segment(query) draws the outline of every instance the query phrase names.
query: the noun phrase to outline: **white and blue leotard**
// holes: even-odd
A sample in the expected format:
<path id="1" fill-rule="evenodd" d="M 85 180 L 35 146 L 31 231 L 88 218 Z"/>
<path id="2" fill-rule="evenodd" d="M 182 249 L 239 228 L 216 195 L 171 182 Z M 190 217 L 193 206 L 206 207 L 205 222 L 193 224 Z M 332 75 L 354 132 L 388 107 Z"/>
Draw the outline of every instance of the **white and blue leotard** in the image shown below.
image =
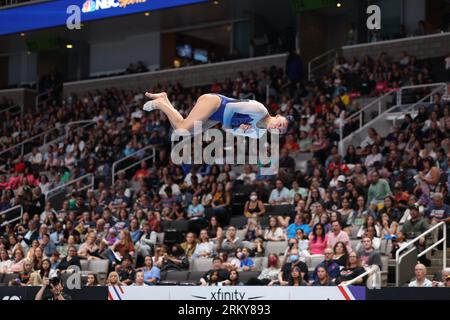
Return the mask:
<path id="1" fill-rule="evenodd" d="M 225 129 L 231 129 L 233 134 L 259 138 L 264 134 L 265 130 L 261 128 L 258 128 L 257 123 L 262 119 L 268 115 L 268 111 L 264 105 L 257 101 L 245 99 L 236 99 L 217 94 L 221 100 L 219 108 L 210 116 L 208 120 L 216 121 L 222 123 Z M 253 127 L 244 132 L 243 130 L 238 128 L 243 124 L 248 124 Z"/>

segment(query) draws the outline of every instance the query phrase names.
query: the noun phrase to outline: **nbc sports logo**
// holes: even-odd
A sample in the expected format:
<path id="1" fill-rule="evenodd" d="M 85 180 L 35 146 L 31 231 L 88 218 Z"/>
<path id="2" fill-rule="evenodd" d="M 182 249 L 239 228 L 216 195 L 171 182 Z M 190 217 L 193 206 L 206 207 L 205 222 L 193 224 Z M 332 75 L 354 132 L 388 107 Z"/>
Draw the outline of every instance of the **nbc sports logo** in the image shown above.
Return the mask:
<path id="1" fill-rule="evenodd" d="M 85 13 L 93 12 L 97 10 L 108 9 L 120 6 L 120 2 L 115 0 L 86 0 L 83 5 L 82 12 Z"/>

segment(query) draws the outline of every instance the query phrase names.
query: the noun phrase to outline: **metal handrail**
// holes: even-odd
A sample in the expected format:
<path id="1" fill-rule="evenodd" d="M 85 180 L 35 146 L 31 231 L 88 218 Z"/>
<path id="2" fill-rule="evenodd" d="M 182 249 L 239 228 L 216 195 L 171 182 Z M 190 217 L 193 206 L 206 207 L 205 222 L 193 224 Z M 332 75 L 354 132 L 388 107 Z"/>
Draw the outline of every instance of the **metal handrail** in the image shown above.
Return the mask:
<path id="1" fill-rule="evenodd" d="M 18 220 L 22 219 L 23 215 L 23 209 L 22 205 L 17 205 L 13 207 L 8 209 L 1 212 L 0 211 L 0 215 L 6 214 L 7 213 L 11 211 L 13 211 L 19 208 L 20 208 L 20 216 L 10 220 L 3 222 L 0 226 L 1 227 L 2 227 L 11 223 Z"/>
<path id="2" fill-rule="evenodd" d="M 21 147 L 21 154 L 23 157 L 23 148 L 24 144 L 31 142 L 42 136 L 44 136 L 44 142 L 45 140 L 45 136 L 50 132 L 56 130 L 60 130 L 60 127 L 54 127 L 42 132 L 37 134 L 32 137 L 26 139 L 16 144 L 15 145 L 1 151 L 0 154 L 1 155 L 7 152 L 15 149 L 19 147 Z"/>
<path id="3" fill-rule="evenodd" d="M 40 105 L 45 102 L 49 100 L 49 99 L 44 100 L 40 102 L 39 103 L 39 98 L 42 96 L 47 95 L 53 92 L 58 88 L 63 86 L 63 83 L 58 84 L 58 85 L 36 95 L 35 102 L 35 111 L 37 111 L 39 106 Z"/>
<path id="4" fill-rule="evenodd" d="M 87 186 L 83 186 L 83 191 L 86 187 L 90 187 L 92 191 L 94 187 L 95 178 L 94 174 L 90 173 L 87 174 L 82 176 L 71 180 L 63 184 L 52 189 L 46 191 L 44 195 L 45 195 L 45 200 L 47 201 L 49 197 L 57 191 L 64 189 L 68 186 L 73 184 L 79 181 L 81 181 L 87 178 L 88 177 L 92 177 L 91 181 Z"/>
<path id="5" fill-rule="evenodd" d="M 433 95 L 443 88 L 444 87 L 446 91 L 447 89 L 447 85 L 444 83 L 440 83 L 438 88 L 435 89 L 422 98 L 418 101 L 411 105 L 405 110 L 401 111 L 402 115 L 409 112 L 410 112 L 415 109 L 419 105 L 429 98 L 432 99 Z M 395 126 L 395 122 L 401 115 L 399 115 L 393 119 Z M 388 110 L 390 110 L 400 105 L 398 105 Z"/>
<path id="6" fill-rule="evenodd" d="M 447 254 L 446 242 L 447 236 L 446 231 L 446 222 L 442 221 L 429 229 L 412 240 L 408 242 L 399 248 L 396 252 L 395 262 L 396 270 L 396 286 L 399 286 L 399 265 L 402 259 L 408 252 L 402 255 L 400 255 L 401 252 L 409 248 L 422 238 L 428 234 L 442 226 L 443 228 L 443 238 L 434 243 L 430 246 L 417 255 L 417 259 L 424 255 L 438 245 L 443 243 L 443 268 L 446 268 L 446 252 Z"/>
<path id="7" fill-rule="evenodd" d="M 345 138 L 344 135 L 343 130 L 346 124 L 350 122 L 352 120 L 357 117 L 359 117 L 359 127 L 358 129 L 363 127 L 364 125 L 363 115 L 368 111 L 368 109 L 377 104 L 378 104 L 377 112 L 377 116 L 375 117 L 379 117 L 384 111 L 382 111 L 382 105 L 381 105 L 384 99 L 396 92 L 397 91 L 392 90 L 372 101 L 356 113 L 350 115 L 346 118 L 344 120 L 340 125 L 339 130 L 340 141 L 341 141 Z"/>
<path id="8" fill-rule="evenodd" d="M 153 145 L 149 145 L 136 151 L 131 154 L 116 161 L 112 164 L 112 183 L 114 186 L 115 180 L 115 176 L 121 171 L 126 171 L 131 168 L 142 162 L 152 158 L 155 156 L 155 148 Z M 145 151 L 149 149 L 153 149 L 150 155 L 141 159 L 138 161 L 130 165 L 125 168 L 123 168 L 116 172 L 116 167 L 118 164 L 123 162 L 131 158 L 134 158 L 137 154 L 145 152 Z"/>
<path id="9" fill-rule="evenodd" d="M 359 116 L 364 112 L 370 107 L 373 105 L 378 103 L 378 104 L 386 97 L 397 91 L 391 90 L 390 91 L 386 93 L 381 96 L 370 102 L 365 106 L 357 112 L 349 115 L 349 116 L 345 118 L 345 122 L 354 118 L 357 116 Z"/>
<path id="10" fill-rule="evenodd" d="M 1 109 L 0 111 L 0 115 L 2 113 L 4 113 L 12 109 L 16 108 L 20 108 L 20 112 L 19 112 L 22 119 L 23 113 L 23 105 L 16 104 L 18 105 L 11 106 L 5 109 Z M 11 113 L 14 117 L 17 113 Z"/>
<path id="11" fill-rule="evenodd" d="M 443 82 L 439 82 L 441 83 L 436 83 L 420 85 L 415 85 L 405 86 L 401 87 L 398 93 L 397 98 L 397 105 L 402 105 L 402 94 L 404 90 L 413 89 L 417 89 L 430 87 L 437 86 L 445 86 L 446 90 L 446 94 L 447 94 L 448 86 L 447 88 L 447 83 Z"/>
<path id="12" fill-rule="evenodd" d="M 340 136 L 341 138 L 339 144 L 339 153 L 343 156 L 345 151 L 344 150 L 344 141 L 355 134 L 356 134 L 363 128 L 371 125 L 375 122 L 379 120 L 382 116 L 387 114 L 391 112 L 394 108 L 398 107 L 398 105 L 395 105 L 391 107 L 382 112 L 375 118 L 371 120 L 362 126 L 357 130 L 349 135 L 343 137 L 343 125 L 340 126 Z M 433 86 L 439 85 L 439 87 L 429 93 L 424 97 L 410 106 L 408 108 L 406 111 L 404 109 L 401 113 L 401 115 L 405 115 L 405 112 L 415 108 L 416 106 L 424 101 L 436 93 L 437 91 L 442 89 L 445 84 L 446 87 L 446 83 L 435 83 L 437 84 L 428 85 L 426 86 L 430 86 L 435 85 Z M 400 117 L 400 115 L 395 118 L 396 119 Z M 444 89 L 447 90 L 447 88 Z"/>
<path id="13" fill-rule="evenodd" d="M 332 58 L 336 60 L 337 50 L 333 49 L 331 49 L 312 59 L 308 62 L 308 80 L 311 80 L 312 76 L 312 72 L 323 66 L 324 64 L 320 65 L 321 66 L 312 67 L 312 63 L 332 53 L 333 53 L 336 55 Z M 328 64 L 330 60 L 330 59 L 325 63 L 326 64 Z"/>
<path id="14" fill-rule="evenodd" d="M 365 272 L 353 279 L 343 284 L 342 285 L 342 286 L 346 286 L 353 285 L 358 280 L 372 274 L 376 273 L 380 273 L 380 270 L 378 266 L 377 265 L 373 265 L 369 267 L 368 268 Z M 372 287 L 377 287 L 377 285 L 376 285 Z"/>
<path id="15" fill-rule="evenodd" d="M 43 145 L 45 145 L 48 143 L 54 143 L 55 141 L 59 141 L 65 137 L 67 137 L 67 135 L 69 131 L 70 126 L 74 125 L 75 124 L 80 124 L 85 123 L 87 124 L 80 128 L 84 128 L 90 125 L 95 123 L 95 121 L 93 120 L 83 120 L 79 121 L 75 121 L 69 122 L 64 126 L 65 134 L 49 142 L 47 141 L 47 137 L 50 132 L 57 131 L 61 130 L 61 127 L 54 127 L 47 130 L 43 132 L 37 134 L 32 137 L 26 139 L 6 149 L 0 151 L 0 156 L 7 152 L 19 148 L 17 147 L 21 147 L 21 156 L 25 155 L 24 154 L 24 145 L 28 143 L 33 141 L 42 136 L 44 136 L 44 140 Z"/>

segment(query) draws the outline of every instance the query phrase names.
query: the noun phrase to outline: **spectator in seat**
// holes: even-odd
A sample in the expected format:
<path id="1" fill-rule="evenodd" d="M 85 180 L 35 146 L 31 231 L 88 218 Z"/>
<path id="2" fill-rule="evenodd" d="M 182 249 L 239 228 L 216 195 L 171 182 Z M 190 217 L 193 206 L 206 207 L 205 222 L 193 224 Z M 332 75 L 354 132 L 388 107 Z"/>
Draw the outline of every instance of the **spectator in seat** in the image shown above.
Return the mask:
<path id="1" fill-rule="evenodd" d="M 431 226 L 433 226 L 441 222 L 446 222 L 447 234 L 449 234 L 450 228 L 449 229 L 450 223 L 450 206 L 444 203 L 444 197 L 442 193 L 437 192 L 432 195 L 432 201 L 429 205 L 426 210 L 426 215 L 428 219 Z M 438 238 L 438 232 L 433 232 L 433 239 L 435 243 Z M 450 237 L 447 237 L 447 245 L 450 245 Z M 439 231 L 441 234 L 442 230 Z"/>
<path id="2" fill-rule="evenodd" d="M 361 265 L 361 261 L 357 255 L 355 251 L 349 254 L 346 264 L 343 269 L 341 269 L 339 274 L 336 280 L 336 284 L 340 284 L 342 285 L 356 278 L 364 273 L 365 269 Z M 366 283 L 367 277 L 363 277 L 355 281 L 352 285 L 363 285 Z"/>
<path id="3" fill-rule="evenodd" d="M 139 241 L 136 245 L 136 251 L 137 249 L 139 255 L 143 257 L 147 256 L 151 254 L 153 250 L 152 247 L 156 244 L 157 240 L 157 235 L 155 231 L 150 230 L 150 226 L 148 222 L 149 221 L 143 221 L 142 224 L 142 234 Z"/>
<path id="4" fill-rule="evenodd" d="M 288 284 L 290 286 L 305 286 L 304 282 L 302 277 L 300 268 L 297 266 L 296 266 L 292 268 L 289 279 Z"/>
<path id="5" fill-rule="evenodd" d="M 79 259 L 77 255 L 77 250 L 75 246 L 69 246 L 67 256 L 62 259 L 57 268 L 57 272 L 59 273 L 61 271 L 67 270 L 69 266 L 75 265 L 76 266 L 81 270 L 81 264 Z"/>
<path id="6" fill-rule="evenodd" d="M 333 280 L 337 278 L 339 274 L 340 270 L 340 266 L 333 260 L 333 249 L 329 248 L 328 248 L 324 251 L 325 259 L 325 260 L 320 263 L 316 267 L 312 277 L 312 279 L 315 283 L 319 278 L 319 277 L 318 273 L 320 267 L 321 268 L 325 269 L 329 278 L 329 280 Z"/>
<path id="7" fill-rule="evenodd" d="M 223 230 L 215 216 L 214 216 L 212 217 L 211 218 L 209 224 L 207 228 L 208 236 L 212 242 L 221 242 L 224 235 L 223 232 Z"/>
<path id="8" fill-rule="evenodd" d="M 211 269 L 204 274 L 200 280 L 200 285 L 202 286 L 206 286 L 210 282 L 211 276 L 215 273 L 216 273 L 218 278 L 217 281 L 218 282 L 224 281 L 228 279 L 229 275 L 229 274 L 228 270 L 222 268 L 222 262 L 221 258 L 217 257 L 215 257 L 212 262 L 212 269 Z"/>
<path id="9" fill-rule="evenodd" d="M 342 242 L 337 242 L 334 247 L 333 250 L 334 254 L 333 259 L 340 267 L 344 267 L 347 263 L 348 259 L 348 253 L 345 244 Z"/>
<path id="10" fill-rule="evenodd" d="M 326 268 L 322 266 L 318 266 L 316 272 L 317 276 L 313 282 L 312 281 L 312 286 L 335 286 L 335 284 L 331 279 L 329 273 L 328 273 Z"/>
<path id="11" fill-rule="evenodd" d="M 240 263 L 240 271 L 244 272 L 249 271 L 255 270 L 255 266 L 256 267 L 253 261 L 250 257 L 250 251 L 248 248 L 244 247 L 241 251 L 237 253 L 237 258 L 239 259 Z"/>
<path id="12" fill-rule="evenodd" d="M 134 284 L 133 282 L 132 286 L 147 286 L 147 285 L 144 280 L 144 272 L 142 271 L 137 271 L 136 274 Z"/>
<path id="13" fill-rule="evenodd" d="M 56 247 L 54 243 L 50 240 L 50 235 L 47 233 L 43 235 L 41 240 L 39 240 L 40 245 L 44 252 L 45 256 L 49 257 L 56 251 Z"/>
<path id="14" fill-rule="evenodd" d="M 276 187 L 271 193 L 269 199 L 269 204 L 273 205 L 284 204 L 288 204 L 289 202 L 289 190 L 285 187 L 284 186 L 283 182 L 279 179 L 277 180 L 276 181 Z"/>
<path id="15" fill-rule="evenodd" d="M 307 282 L 309 278 L 307 264 L 300 260 L 299 253 L 298 249 L 294 248 L 289 248 L 285 255 L 284 261 L 280 271 L 278 275 L 278 285 L 288 285 L 290 275 L 292 268 L 299 266 L 303 280 Z"/>
<path id="16" fill-rule="evenodd" d="M 197 240 L 195 234 L 192 232 L 190 232 L 186 234 L 185 242 L 181 243 L 181 247 L 185 252 L 186 256 L 189 258 L 191 258 L 194 253 L 196 249 L 197 244 Z"/>
<path id="17" fill-rule="evenodd" d="M 257 239 L 255 238 L 262 236 L 262 230 L 261 226 L 257 221 L 256 219 L 252 218 L 248 218 L 248 220 L 247 225 L 243 228 L 244 237 L 242 240 L 247 243 L 255 243 L 253 242 Z"/>
<path id="18" fill-rule="evenodd" d="M 255 278 L 250 278 L 246 285 L 271 285 L 278 281 L 278 275 L 280 271 L 280 263 L 278 255 L 274 253 L 270 253 L 267 260 L 267 265 L 263 268 L 260 274 Z"/>
<path id="19" fill-rule="evenodd" d="M 328 239 L 328 235 L 325 231 L 324 225 L 320 223 L 316 223 L 318 224 L 315 224 L 312 231 L 309 235 L 309 246 L 310 254 L 324 254 L 324 251 L 327 247 Z"/>
<path id="20" fill-rule="evenodd" d="M 88 273 L 87 277 L 87 281 L 85 285 L 85 286 L 92 287 L 99 286 L 99 283 L 97 277 L 95 273 Z"/>
<path id="21" fill-rule="evenodd" d="M 182 248 L 180 244 L 174 244 L 171 249 L 171 254 L 166 253 L 163 255 L 163 259 L 161 269 L 161 271 L 181 271 L 189 269 L 189 260 L 186 254 L 184 249 Z"/>
<path id="22" fill-rule="evenodd" d="M 115 271 L 113 271 L 109 273 L 106 283 L 107 286 L 121 286 L 124 285 L 120 282 L 118 273 Z"/>
<path id="23" fill-rule="evenodd" d="M 78 257 L 82 259 L 90 259 L 88 260 L 95 259 L 99 259 L 99 247 L 95 244 L 96 236 L 94 232 L 92 232 L 87 235 L 86 240 L 79 248 L 78 251 Z"/>
<path id="24" fill-rule="evenodd" d="M 116 259 L 116 255 L 120 258 L 121 258 L 126 255 L 134 256 L 135 251 L 133 242 L 132 241 L 129 231 L 124 229 L 120 231 L 120 236 L 111 247 L 108 253 L 108 258 L 113 264 L 114 265 L 120 259 Z"/>
<path id="25" fill-rule="evenodd" d="M 374 171 L 371 175 L 371 183 L 369 187 L 368 194 L 368 202 L 374 211 L 378 210 L 376 209 L 381 209 L 384 205 L 384 199 L 392 194 L 389 184 L 385 179 L 380 178 L 380 175 L 378 171 Z"/>
<path id="26" fill-rule="evenodd" d="M 264 205 L 262 201 L 258 199 L 258 195 L 257 192 L 253 191 L 250 195 L 249 199 L 251 200 L 247 201 L 246 202 L 244 208 L 244 216 L 248 218 L 261 218 L 266 212 L 265 206 Z"/>
<path id="27" fill-rule="evenodd" d="M 288 239 L 295 238 L 296 236 L 297 229 L 302 229 L 305 235 L 308 235 L 310 232 L 310 228 L 308 224 L 304 223 L 303 222 L 303 217 L 300 213 L 295 216 L 294 222 L 287 227 L 287 235 Z"/>
<path id="28" fill-rule="evenodd" d="M 372 239 L 369 237 L 365 236 L 362 240 L 362 246 L 357 252 L 358 256 L 361 258 L 362 264 L 365 268 L 369 267 L 373 265 L 377 265 L 380 269 L 381 271 L 382 265 L 380 253 L 376 250 L 374 248 L 372 243 Z"/>
<path id="29" fill-rule="evenodd" d="M 358 231 L 357 236 L 357 238 L 361 238 L 367 231 L 369 227 L 373 227 L 375 231 L 375 236 L 377 237 L 381 235 L 381 228 L 378 222 L 376 221 L 374 216 L 370 215 L 369 215 L 367 216 L 366 216 L 362 225 Z"/>
<path id="30" fill-rule="evenodd" d="M 12 263 L 8 272 L 21 272 L 23 269 L 23 265 L 25 261 L 25 257 L 22 249 L 20 248 L 18 248 L 14 250 L 13 256 Z"/>
<path id="31" fill-rule="evenodd" d="M 127 255 L 123 257 L 120 267 L 120 269 L 118 272 L 120 282 L 124 285 L 130 285 L 135 281 L 136 273 L 132 265 L 132 258 L 128 255 Z"/>
<path id="32" fill-rule="evenodd" d="M 202 258 L 200 257 L 207 258 L 212 257 L 215 253 L 215 246 L 213 242 L 209 240 L 208 231 L 204 229 L 200 231 L 199 240 L 199 241 L 192 256 L 192 258 Z"/>
<path id="33" fill-rule="evenodd" d="M 415 279 L 409 283 L 408 287 L 432 287 L 432 281 L 426 278 L 427 272 L 425 265 L 418 263 L 415 267 Z"/>
<path id="34" fill-rule="evenodd" d="M 348 233 L 342 230 L 340 221 L 335 221 L 333 222 L 332 223 L 332 229 L 331 231 L 328 235 L 328 239 L 327 246 L 330 248 L 334 248 L 337 242 L 342 242 L 346 245 L 347 249 L 347 252 L 352 252 L 352 250 Z"/>
<path id="35" fill-rule="evenodd" d="M 435 275 L 432 282 L 433 283 L 433 287 L 450 287 L 450 277 L 450 268 L 448 267 L 446 268 L 445 268 L 440 272 L 439 272 L 436 274 Z"/>
<path id="36" fill-rule="evenodd" d="M 213 214 L 217 217 L 217 219 L 223 223 L 223 225 L 227 225 L 229 222 L 229 214 L 228 210 L 231 204 L 231 196 L 230 192 L 225 190 L 224 185 L 225 184 L 219 183 L 217 186 L 216 192 L 213 195 L 211 205 L 213 210 Z"/>
<path id="37" fill-rule="evenodd" d="M 239 280 L 239 273 L 237 270 L 233 270 L 231 271 L 230 271 L 228 279 L 220 283 L 220 285 L 235 286 L 242 286 L 245 284 Z"/>
<path id="38" fill-rule="evenodd" d="M 189 220 L 189 230 L 191 230 L 197 233 L 202 227 L 206 223 L 204 219 L 205 217 L 205 209 L 203 205 L 201 204 L 199 200 L 200 200 L 198 196 L 194 196 L 193 195 L 191 204 L 188 206 L 187 213 L 187 217 Z"/>
<path id="39" fill-rule="evenodd" d="M 151 256 L 146 256 L 144 260 L 144 266 L 140 269 L 143 273 L 144 278 L 144 282 L 148 285 L 155 285 L 159 283 L 160 279 L 160 269 L 156 266 L 153 264 L 153 260 Z"/>
<path id="40" fill-rule="evenodd" d="M 221 249 L 227 253 L 234 252 L 239 248 L 243 246 L 241 239 L 237 236 L 236 227 L 234 226 L 230 226 L 227 231 L 226 236 L 221 245 Z"/>
<path id="41" fill-rule="evenodd" d="M 278 226 L 278 221 L 275 216 L 271 216 L 269 219 L 269 226 L 267 230 L 265 231 L 264 235 L 264 239 L 267 241 L 284 241 L 286 240 L 286 236 L 283 230 L 283 229 Z"/>
<path id="42" fill-rule="evenodd" d="M 419 205 L 415 204 L 410 207 L 410 220 L 407 220 L 403 225 L 402 232 L 407 240 L 413 239 L 417 237 L 429 229 L 429 226 L 425 218 L 419 213 Z M 421 237 L 417 243 L 415 244 L 417 248 L 419 253 L 425 249 L 426 245 L 426 237 Z M 423 256 L 418 260 L 424 264 L 428 264 L 431 262 L 425 257 L 427 256 Z"/>
<path id="43" fill-rule="evenodd" d="M 7 250 L 3 248 L 0 248 L 0 274 L 2 274 L 7 273 L 10 268 L 12 264 L 12 260 L 9 257 Z"/>
<path id="44" fill-rule="evenodd" d="M 244 181 L 242 182 L 246 185 L 251 185 L 255 183 L 256 178 L 256 174 L 257 173 L 253 172 L 251 165 L 245 165 L 244 168 L 244 172 L 235 179 L 237 180 Z"/>
<path id="45" fill-rule="evenodd" d="M 395 200 L 393 196 L 389 196 L 384 199 L 384 205 L 382 209 L 378 211 L 376 215 L 377 219 L 377 220 L 381 221 L 381 216 L 385 213 L 387 214 L 389 218 L 392 222 L 396 222 L 397 225 L 402 216 L 396 206 Z"/>

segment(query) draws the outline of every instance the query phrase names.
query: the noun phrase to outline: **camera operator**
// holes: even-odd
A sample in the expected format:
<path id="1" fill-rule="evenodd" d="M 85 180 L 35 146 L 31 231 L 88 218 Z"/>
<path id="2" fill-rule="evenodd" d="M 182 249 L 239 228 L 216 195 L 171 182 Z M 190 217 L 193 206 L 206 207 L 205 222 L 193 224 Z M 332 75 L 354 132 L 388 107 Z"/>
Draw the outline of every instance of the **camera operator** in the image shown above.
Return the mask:
<path id="1" fill-rule="evenodd" d="M 38 292 L 35 297 L 35 300 L 72 300 L 71 296 L 63 292 L 63 286 L 60 279 L 56 277 L 52 278 L 53 279 L 44 278 L 42 286 Z M 46 290 L 46 289 L 50 291 L 46 293 Z M 45 292 L 46 294 L 44 295 Z"/>

